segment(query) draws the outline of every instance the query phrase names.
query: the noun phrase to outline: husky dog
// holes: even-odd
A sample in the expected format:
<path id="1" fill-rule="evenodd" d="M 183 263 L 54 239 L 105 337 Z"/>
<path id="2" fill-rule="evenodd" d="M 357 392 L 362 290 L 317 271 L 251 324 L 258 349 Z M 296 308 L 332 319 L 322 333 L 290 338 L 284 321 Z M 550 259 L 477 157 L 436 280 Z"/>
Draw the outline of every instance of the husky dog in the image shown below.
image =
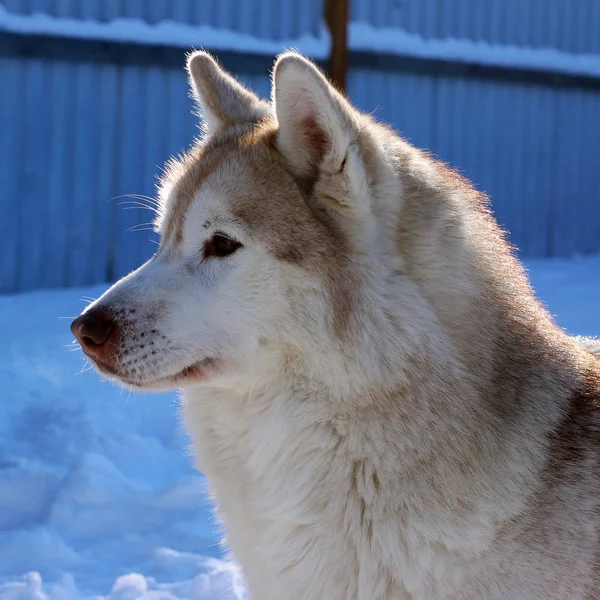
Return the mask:
<path id="1" fill-rule="evenodd" d="M 456 173 L 352 107 L 313 64 L 296 53 L 285 53 L 274 64 L 271 103 L 259 100 L 202 51 L 190 55 L 186 68 L 206 125 L 203 137 L 180 159 L 171 161 L 162 180 L 157 225 L 162 241 L 154 258 L 114 285 L 73 322 L 72 330 L 98 371 L 134 390 L 183 389 L 183 408 L 200 469 L 208 476 L 231 551 L 243 571 L 252 600 L 363 600 L 600 599 L 600 360 L 580 341 L 565 335 L 535 298 L 523 270 L 489 212 L 485 198 Z"/>

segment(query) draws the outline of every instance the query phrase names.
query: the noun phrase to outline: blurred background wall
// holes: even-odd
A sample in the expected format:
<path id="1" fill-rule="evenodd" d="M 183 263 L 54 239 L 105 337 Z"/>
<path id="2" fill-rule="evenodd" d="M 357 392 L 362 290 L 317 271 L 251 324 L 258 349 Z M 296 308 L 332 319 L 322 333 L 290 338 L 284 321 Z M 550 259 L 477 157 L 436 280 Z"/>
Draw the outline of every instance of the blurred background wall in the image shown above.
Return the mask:
<path id="1" fill-rule="evenodd" d="M 154 252 L 153 232 L 143 230 L 153 215 L 141 206 L 123 205 L 124 193 L 153 196 L 156 176 L 165 159 L 187 146 L 198 132 L 183 68 L 185 52 L 193 46 L 215 52 L 225 66 L 263 97 L 269 94 L 268 74 L 275 52 L 292 46 L 323 62 L 329 49 L 320 0 L 0 0 L 0 292 L 81 285 L 113 280 L 133 269 Z M 416 145 L 429 149 L 463 173 L 491 196 L 495 213 L 524 257 L 563 256 L 600 251 L 600 0 L 351 0 L 348 31 L 349 59 L 347 94 L 358 107 L 389 123 Z"/>

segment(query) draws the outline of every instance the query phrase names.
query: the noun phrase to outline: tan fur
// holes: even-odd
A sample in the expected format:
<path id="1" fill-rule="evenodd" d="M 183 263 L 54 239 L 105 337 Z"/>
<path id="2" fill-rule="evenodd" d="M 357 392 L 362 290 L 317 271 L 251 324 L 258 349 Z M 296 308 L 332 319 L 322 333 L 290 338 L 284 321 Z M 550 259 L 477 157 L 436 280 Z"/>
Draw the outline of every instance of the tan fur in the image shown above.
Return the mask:
<path id="1" fill-rule="evenodd" d="M 172 190 L 175 200 L 171 205 L 163 235 L 164 245 L 171 242 L 174 247 L 180 246 L 182 239 L 182 228 L 187 210 L 192 202 L 197 191 L 207 177 L 219 166 L 226 154 L 217 152 L 209 153 L 203 150 L 199 145 L 190 153 L 184 156 L 181 161 L 172 161 L 167 167 L 165 178 L 170 181 Z"/>
<path id="2" fill-rule="evenodd" d="M 210 480 L 232 552 L 244 570 L 252 599 L 370 600 L 599 599 L 600 497 L 600 378 L 600 345 L 567 337 L 535 298 L 523 269 L 491 215 L 485 196 L 446 166 L 352 108 L 313 65 L 296 54 L 285 54 L 275 65 L 272 105 L 267 108 L 201 52 L 188 62 L 194 92 L 210 121 L 206 138 L 167 170 L 161 192 L 161 250 L 152 261 L 118 284 L 93 306 L 119 311 L 135 303 L 137 316 L 123 324 L 117 379 L 135 388 L 184 387 L 184 410 L 200 466 Z M 202 245 L 217 231 L 241 240 L 242 247 L 229 258 L 201 260 Z M 134 344 L 148 322 L 162 351 L 154 362 L 139 361 Z"/>

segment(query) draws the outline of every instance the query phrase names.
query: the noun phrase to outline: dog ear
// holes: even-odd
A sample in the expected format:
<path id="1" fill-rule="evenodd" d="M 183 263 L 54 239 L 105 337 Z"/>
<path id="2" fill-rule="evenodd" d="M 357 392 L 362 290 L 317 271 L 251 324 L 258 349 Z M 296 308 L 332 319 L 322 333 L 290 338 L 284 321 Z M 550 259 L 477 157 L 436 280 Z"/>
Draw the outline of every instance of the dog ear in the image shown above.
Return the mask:
<path id="1" fill-rule="evenodd" d="M 211 55 L 203 51 L 198 51 L 189 55 L 187 61 L 187 70 L 191 89 L 200 109 L 206 131 L 209 134 L 235 123 L 255 123 L 259 121 L 271 111 L 269 105 L 247 89 L 221 67 Z"/>
<path id="2" fill-rule="evenodd" d="M 291 52 L 279 56 L 274 66 L 272 86 L 272 101 L 279 126 L 277 146 L 296 176 L 316 179 L 315 189 L 318 195 L 332 199 L 343 205 L 353 205 L 368 197 L 365 168 L 358 145 L 358 135 L 360 128 L 359 115 L 348 102 L 328 81 L 317 67 L 301 55 Z"/>

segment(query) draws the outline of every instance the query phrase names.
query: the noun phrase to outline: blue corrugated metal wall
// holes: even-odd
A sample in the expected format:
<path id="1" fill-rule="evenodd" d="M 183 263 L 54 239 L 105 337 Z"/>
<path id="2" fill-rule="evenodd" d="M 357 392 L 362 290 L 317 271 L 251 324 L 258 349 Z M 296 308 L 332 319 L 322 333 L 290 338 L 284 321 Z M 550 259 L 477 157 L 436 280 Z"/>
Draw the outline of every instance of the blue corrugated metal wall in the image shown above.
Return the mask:
<path id="1" fill-rule="evenodd" d="M 253 34 L 259 37 L 277 40 L 295 38 L 306 32 L 317 33 L 322 15 L 322 0 L 3 0 L 0 4 L 5 5 L 7 9 L 16 14 L 27 15 L 42 13 L 57 17 L 81 19 L 91 19 L 103 22 L 122 17 L 139 19 L 152 24 L 165 20 L 170 20 L 195 25 L 209 25 L 218 28 Z"/>
<path id="2" fill-rule="evenodd" d="M 370 68 L 350 71 L 349 94 L 358 107 L 375 115 L 380 120 L 391 123 L 406 137 L 418 146 L 432 150 L 445 161 L 456 167 L 491 197 L 496 216 L 525 257 L 561 256 L 600 251 L 600 92 L 580 89 L 576 87 L 564 89 L 550 86 L 483 80 L 472 77 L 394 73 Z"/>
<path id="3" fill-rule="evenodd" d="M 378 27 L 397 27 L 412 33 L 417 33 L 427 38 L 460 38 L 506 45 L 555 48 L 571 52 L 600 52 L 600 2 L 596 0 L 351 0 L 351 20 L 366 21 Z"/>
<path id="4" fill-rule="evenodd" d="M 111 49 L 68 40 L 52 41 L 50 57 L 43 39 L 23 46 L 22 36 L 0 37 L 0 151 L 0 191 L 4 219 L 0 219 L 0 292 L 77 285 L 115 279 L 137 266 L 154 251 L 151 231 L 130 231 L 151 220 L 151 212 L 128 204 L 123 194 L 153 195 L 155 178 L 165 160 L 190 143 L 197 131 L 183 67 L 184 50 L 171 50 L 170 59 L 148 48 L 133 54 L 130 46 L 113 44 Z M 358 107 L 393 125 L 418 146 L 428 148 L 459 169 L 491 196 L 498 219 L 510 230 L 512 239 L 526 256 L 562 256 L 600 250 L 600 188 L 597 177 L 600 166 L 600 85 L 504 78 L 429 65 L 425 68 L 389 58 L 354 56 L 349 78 L 349 95 Z M 401 0 L 376 2 L 362 0 L 353 4 L 352 19 L 386 27 L 395 26 L 428 37 L 460 37 L 497 43 L 542 46 L 555 45 L 569 52 L 600 52 L 599 22 L 600 0 L 493 0 L 484 11 L 479 0 Z M 5 0 L 5 8 L 25 15 L 41 11 L 61 17 L 108 20 L 116 16 L 140 17 L 150 22 L 170 19 L 209 24 L 273 39 L 296 37 L 319 29 L 320 2 L 262 0 L 263 11 L 249 10 L 246 0 L 229 0 L 217 3 L 186 0 L 134 1 Z M 269 95 L 268 68 L 270 58 L 227 56 L 224 62 L 263 97 Z"/>
<path id="5" fill-rule="evenodd" d="M 395 27 L 430 38 L 463 38 L 494 43 L 536 47 L 551 47 L 574 52 L 600 52 L 600 2 L 596 0 L 350 0 L 352 20 L 368 22 L 379 27 Z M 205 24 L 276 40 L 293 38 L 307 32 L 317 33 L 322 13 L 322 0 L 2 0 L 1 4 L 12 12 L 24 15 L 38 13 L 81 19 L 92 19 L 104 22 L 120 17 L 139 18 L 149 23 L 170 20 L 193 24 Z"/>

